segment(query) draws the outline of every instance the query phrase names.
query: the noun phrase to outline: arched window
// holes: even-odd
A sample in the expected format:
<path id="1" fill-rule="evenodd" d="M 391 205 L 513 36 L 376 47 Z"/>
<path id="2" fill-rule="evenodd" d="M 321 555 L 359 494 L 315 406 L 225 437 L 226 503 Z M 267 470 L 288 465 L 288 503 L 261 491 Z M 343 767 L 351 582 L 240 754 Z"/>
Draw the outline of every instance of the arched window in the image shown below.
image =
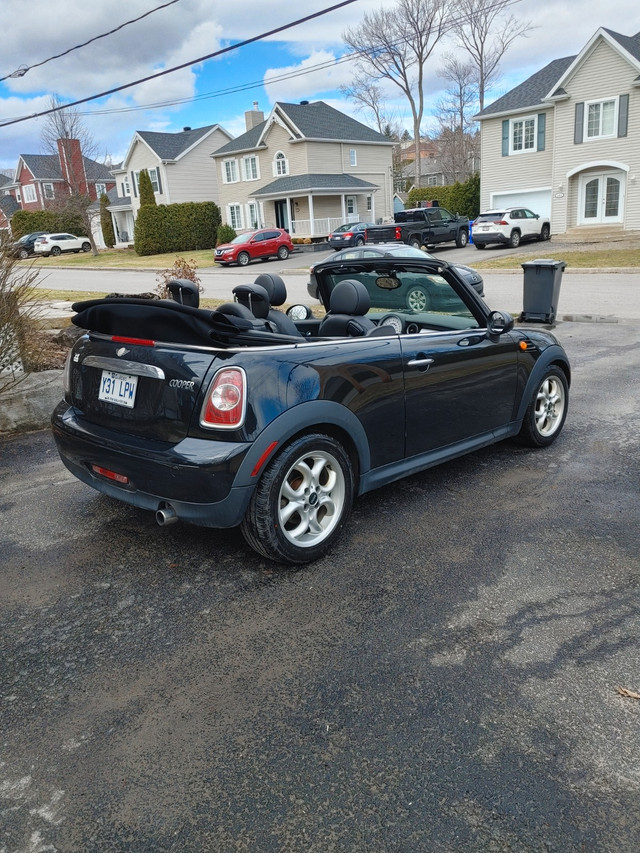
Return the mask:
<path id="1" fill-rule="evenodd" d="M 278 151 L 275 155 L 274 160 L 274 175 L 277 176 L 287 175 L 289 172 L 288 163 L 287 159 L 282 151 Z"/>

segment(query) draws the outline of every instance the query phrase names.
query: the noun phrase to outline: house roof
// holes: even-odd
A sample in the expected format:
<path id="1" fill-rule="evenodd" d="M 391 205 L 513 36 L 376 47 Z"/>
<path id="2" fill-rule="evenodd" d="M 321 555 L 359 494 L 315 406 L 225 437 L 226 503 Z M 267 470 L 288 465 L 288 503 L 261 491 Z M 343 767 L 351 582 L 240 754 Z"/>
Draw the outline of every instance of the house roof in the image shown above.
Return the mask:
<path id="1" fill-rule="evenodd" d="M 579 54 L 554 60 L 537 72 L 478 113 L 474 118 L 480 120 L 501 114 L 517 112 L 548 105 L 550 97 L 566 95 L 563 85 L 577 64 L 582 61 L 594 43 L 600 36 L 640 68 L 640 33 L 630 36 L 626 36 L 605 28 L 599 28 Z"/>
<path id="2" fill-rule="evenodd" d="M 295 104 L 278 102 L 274 106 L 268 118 L 235 139 L 218 149 L 212 156 L 226 155 L 237 152 L 263 147 L 265 132 L 272 123 L 279 118 L 285 123 L 291 135 L 292 141 L 312 140 L 356 142 L 395 145 L 392 140 L 321 101 L 309 103 Z"/>
<path id="3" fill-rule="evenodd" d="M 48 154 L 21 154 L 20 158 L 36 180 L 63 180 L 59 159 L 58 155 Z M 83 157 L 84 167 L 86 176 L 89 181 L 107 181 L 112 182 L 113 178 L 108 167 L 89 158 Z"/>
<path id="4" fill-rule="evenodd" d="M 8 221 L 12 217 L 14 213 L 21 209 L 20 205 L 12 195 L 4 195 L 0 197 L 0 209 Z"/>
<path id="5" fill-rule="evenodd" d="M 345 191 L 374 191 L 380 188 L 376 185 L 347 174 L 306 174 L 302 175 L 293 175 L 280 177 L 262 188 L 251 193 L 252 197 L 305 194 L 316 191 L 326 193 L 330 191 L 337 193 Z"/>
<path id="6" fill-rule="evenodd" d="M 1 187 L 7 184 L 13 183 L 13 179 L 10 177 L 4 174 L 0 174 L 0 187 Z"/>
<path id="7" fill-rule="evenodd" d="M 136 131 L 137 135 L 147 144 L 161 160 L 176 160 L 189 149 L 219 125 L 215 125 L 185 130 L 179 132 L 169 133 L 145 131 Z"/>
<path id="8" fill-rule="evenodd" d="M 478 113 L 474 118 L 480 120 L 497 114 L 520 111 L 542 105 L 546 96 L 556 85 L 558 81 L 575 59 L 575 55 L 554 60 L 510 91 Z"/>

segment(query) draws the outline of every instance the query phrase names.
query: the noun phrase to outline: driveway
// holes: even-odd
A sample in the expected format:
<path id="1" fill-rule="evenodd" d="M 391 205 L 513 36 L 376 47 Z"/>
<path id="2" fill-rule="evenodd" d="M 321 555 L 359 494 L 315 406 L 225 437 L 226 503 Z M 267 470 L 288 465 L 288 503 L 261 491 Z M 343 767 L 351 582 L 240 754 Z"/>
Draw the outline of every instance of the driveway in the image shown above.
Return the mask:
<path id="1" fill-rule="evenodd" d="M 346 532 L 332 555 L 298 571 L 280 570 L 246 549 L 239 534 L 178 525 L 159 529 L 150 514 L 110 501 L 77 482 L 60 465 L 47 430 L 0 441 L 2 568 L 0 575 L 0 727 L 3 733 L 0 766 L 0 851 L 77 853 L 189 851 L 439 853 L 546 850 L 635 853 L 640 846 L 640 631 L 638 537 L 640 464 L 639 323 L 593 324 L 564 322 L 556 329 L 572 360 L 574 376 L 565 432 L 550 449 L 533 452 L 505 442 L 372 493 L 358 500 Z"/>

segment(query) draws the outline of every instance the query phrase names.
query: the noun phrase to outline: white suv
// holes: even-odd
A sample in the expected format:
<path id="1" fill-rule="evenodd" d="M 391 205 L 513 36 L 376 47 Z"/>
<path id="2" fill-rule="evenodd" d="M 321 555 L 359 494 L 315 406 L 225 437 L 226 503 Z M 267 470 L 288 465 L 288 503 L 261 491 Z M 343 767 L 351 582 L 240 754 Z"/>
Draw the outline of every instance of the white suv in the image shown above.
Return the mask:
<path id="1" fill-rule="evenodd" d="M 484 249 L 488 243 L 499 243 L 515 248 L 524 240 L 537 240 L 542 241 L 550 239 L 550 220 L 522 207 L 513 207 L 491 210 L 480 214 L 472 224 L 472 236 L 473 242 L 477 249 Z"/>
<path id="2" fill-rule="evenodd" d="M 34 253 L 48 257 L 49 255 L 58 256 L 64 252 L 70 252 L 79 253 L 80 251 L 87 252 L 91 251 L 91 245 L 89 241 L 86 237 L 77 237 L 68 233 L 59 233 L 55 234 L 45 234 L 37 238 L 34 245 Z"/>

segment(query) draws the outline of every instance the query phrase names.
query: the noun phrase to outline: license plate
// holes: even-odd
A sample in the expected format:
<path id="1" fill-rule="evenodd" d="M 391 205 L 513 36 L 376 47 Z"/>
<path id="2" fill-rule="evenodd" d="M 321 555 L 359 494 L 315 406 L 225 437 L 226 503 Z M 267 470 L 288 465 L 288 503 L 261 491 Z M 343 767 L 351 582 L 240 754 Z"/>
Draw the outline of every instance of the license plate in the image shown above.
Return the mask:
<path id="1" fill-rule="evenodd" d="M 133 408 L 134 406 L 137 387 L 137 377 L 135 376 L 111 371 L 103 370 L 99 388 L 98 399 L 127 407 Z"/>

